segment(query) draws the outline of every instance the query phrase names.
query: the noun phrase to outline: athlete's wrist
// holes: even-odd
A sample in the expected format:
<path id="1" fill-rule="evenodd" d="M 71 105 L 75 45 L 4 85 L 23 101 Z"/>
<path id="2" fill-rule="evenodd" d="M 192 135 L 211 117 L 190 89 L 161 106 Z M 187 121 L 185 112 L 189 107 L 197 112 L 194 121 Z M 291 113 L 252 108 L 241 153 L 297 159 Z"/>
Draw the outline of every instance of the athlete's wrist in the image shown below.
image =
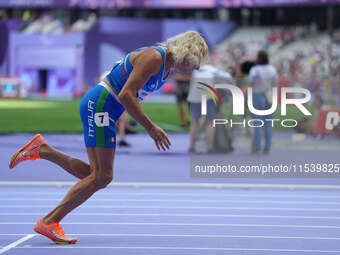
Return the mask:
<path id="1" fill-rule="evenodd" d="M 150 125 L 151 126 L 145 127 L 145 128 L 148 133 L 151 134 L 156 130 L 156 124 L 155 126 L 152 122 Z"/>

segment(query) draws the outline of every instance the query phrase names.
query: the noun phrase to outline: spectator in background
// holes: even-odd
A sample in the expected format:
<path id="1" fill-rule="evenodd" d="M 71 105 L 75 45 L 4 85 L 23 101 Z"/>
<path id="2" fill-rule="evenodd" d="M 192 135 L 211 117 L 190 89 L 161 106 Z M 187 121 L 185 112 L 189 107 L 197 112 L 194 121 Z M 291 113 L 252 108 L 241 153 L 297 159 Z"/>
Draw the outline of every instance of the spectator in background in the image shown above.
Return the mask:
<path id="1" fill-rule="evenodd" d="M 198 70 L 193 71 L 189 90 L 188 101 L 190 104 L 191 119 L 190 134 L 190 139 L 189 152 L 195 152 L 195 146 L 198 136 L 200 127 L 201 113 L 201 91 L 197 88 L 203 86 L 198 82 L 202 82 L 211 86 L 212 86 L 216 83 L 231 83 L 232 79 L 229 73 L 221 71 L 212 65 L 208 64 L 204 65 Z M 203 126 L 205 129 L 207 149 L 208 149 L 208 153 L 214 152 L 214 139 L 215 131 L 213 125 L 213 120 L 216 115 L 216 107 L 212 99 L 207 99 L 207 115 L 205 116 L 205 120 L 203 120 Z"/>
<path id="2" fill-rule="evenodd" d="M 27 27 L 31 25 L 31 24 L 39 19 L 39 15 L 38 12 L 29 10 L 25 10 L 22 18 L 24 22 L 22 23 L 18 29 L 20 31 L 25 31 Z"/>
<path id="3" fill-rule="evenodd" d="M 246 62 L 242 62 L 240 66 L 240 71 L 236 78 L 236 82 L 238 87 L 242 90 L 245 96 L 245 107 L 244 109 L 248 109 L 247 104 L 248 106 L 247 101 L 248 97 L 245 95 L 247 95 L 248 87 L 252 86 L 251 85 L 250 76 L 249 78 L 249 73 L 251 69 L 255 64 L 253 61 L 244 61 Z M 251 130 L 249 126 L 247 126 L 245 130 L 247 136 L 251 136 Z M 247 110 L 246 110 L 245 115 L 246 120 L 249 120 L 250 118 L 250 112 Z"/>
<path id="4" fill-rule="evenodd" d="M 43 13 L 38 19 L 34 12 L 32 15 L 27 15 L 28 19 L 27 21 L 27 25 L 25 25 L 21 28 L 24 33 L 27 34 L 33 34 L 37 33 L 44 34 L 62 34 L 64 31 L 64 27 L 61 21 L 57 19 L 56 18 L 52 12 Z"/>
<path id="5" fill-rule="evenodd" d="M 116 123 L 116 128 L 118 129 L 118 133 L 119 141 L 118 145 L 122 147 L 130 147 L 130 144 L 126 142 L 125 137 L 126 129 L 126 125 L 128 121 L 126 112 L 124 112 L 120 117 Z"/>
<path id="6" fill-rule="evenodd" d="M 278 76 L 275 67 L 269 64 L 269 59 L 268 55 L 266 51 L 262 50 L 258 52 L 256 65 L 251 68 L 249 75 L 253 89 L 253 105 L 255 109 L 259 110 L 263 110 L 270 109 L 272 97 L 271 96 L 272 88 L 277 86 L 277 80 Z M 265 119 L 273 119 L 273 114 L 268 115 L 264 116 L 260 116 L 252 114 L 253 119 L 261 119 L 264 123 L 263 127 L 258 127 L 254 128 L 253 147 L 252 153 L 259 154 L 261 150 L 261 132 L 264 131 L 265 136 L 265 145 L 263 151 L 264 154 L 269 154 L 271 146 L 272 130 L 272 123 L 268 121 L 265 121 Z"/>
<path id="7" fill-rule="evenodd" d="M 253 61 L 244 61 L 246 62 L 242 62 L 240 66 L 240 72 L 238 76 L 237 77 L 237 84 L 243 92 L 244 93 L 248 92 L 247 91 L 247 88 L 251 85 L 250 82 L 249 73 L 251 69 L 255 64 Z"/>
<path id="8" fill-rule="evenodd" d="M 176 83 L 176 89 L 175 94 L 176 94 L 178 110 L 181 124 L 182 128 L 189 125 L 189 121 L 186 114 L 185 105 L 187 102 L 188 93 L 190 84 L 191 74 L 185 74 L 176 73 L 173 77 Z"/>
<path id="9" fill-rule="evenodd" d="M 78 19 L 75 23 L 71 25 L 70 31 L 72 32 L 76 32 L 76 33 L 88 31 L 96 22 L 97 21 L 97 17 L 95 13 L 92 13 L 88 15 L 87 18 L 83 19 Z"/>

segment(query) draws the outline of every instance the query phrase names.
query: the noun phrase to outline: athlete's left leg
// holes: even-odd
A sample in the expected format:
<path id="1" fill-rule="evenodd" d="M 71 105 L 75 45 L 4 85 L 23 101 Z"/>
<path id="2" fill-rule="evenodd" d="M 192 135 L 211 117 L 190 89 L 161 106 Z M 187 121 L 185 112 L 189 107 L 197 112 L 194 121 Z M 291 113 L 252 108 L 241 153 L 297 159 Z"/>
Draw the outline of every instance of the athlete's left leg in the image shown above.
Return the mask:
<path id="1" fill-rule="evenodd" d="M 87 150 L 90 163 L 92 171 L 90 175 L 81 180 L 72 187 L 65 197 L 59 204 L 59 205 L 48 214 L 44 218 L 45 223 L 59 222 L 70 212 L 75 208 L 82 204 L 96 192 L 100 189 L 104 188 L 112 181 L 113 177 L 113 165 L 115 149 L 114 148 L 110 148 L 88 147 Z"/>
<path id="2" fill-rule="evenodd" d="M 90 175 L 81 180 L 72 187 L 63 200 L 47 215 L 39 220 L 34 228 L 35 231 L 49 238 L 56 243 L 73 244 L 77 242 L 76 238 L 66 236 L 59 223 L 67 214 L 90 198 L 94 193 L 100 189 L 104 188 L 113 180 L 113 163 L 115 150 L 114 148 L 110 148 L 88 147 L 87 149 L 91 167 L 93 170 Z"/>

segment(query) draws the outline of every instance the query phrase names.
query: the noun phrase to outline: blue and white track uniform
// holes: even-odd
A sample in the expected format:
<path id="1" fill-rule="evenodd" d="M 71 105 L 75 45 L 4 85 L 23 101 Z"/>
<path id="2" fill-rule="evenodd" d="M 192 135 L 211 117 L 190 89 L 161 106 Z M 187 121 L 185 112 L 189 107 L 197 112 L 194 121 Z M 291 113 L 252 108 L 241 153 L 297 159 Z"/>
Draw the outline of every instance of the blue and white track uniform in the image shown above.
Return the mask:
<path id="1" fill-rule="evenodd" d="M 133 67 L 130 62 L 131 53 L 150 48 L 156 49 L 161 53 L 163 61 L 160 71 L 149 79 L 136 96 L 141 102 L 148 94 L 161 88 L 167 77 L 164 79 L 165 60 L 166 54 L 164 48 L 157 46 L 151 46 L 138 49 L 130 53 L 123 59 L 117 62 L 106 77 L 106 80 L 110 83 L 101 82 L 90 90 L 87 93 L 81 100 L 79 108 L 84 131 L 84 138 L 86 147 L 95 147 L 116 148 L 116 134 L 115 123 L 119 118 L 125 109 L 118 99 L 118 95 L 128 79 Z"/>

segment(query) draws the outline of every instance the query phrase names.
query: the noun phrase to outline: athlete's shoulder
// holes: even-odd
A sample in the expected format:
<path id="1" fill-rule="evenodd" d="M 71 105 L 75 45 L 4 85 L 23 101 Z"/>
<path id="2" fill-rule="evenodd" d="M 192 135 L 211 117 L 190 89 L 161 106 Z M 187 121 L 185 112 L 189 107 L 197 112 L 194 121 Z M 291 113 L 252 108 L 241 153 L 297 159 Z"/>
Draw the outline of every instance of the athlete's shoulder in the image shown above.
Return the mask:
<path id="1" fill-rule="evenodd" d="M 150 61 L 158 63 L 161 63 L 162 61 L 162 54 L 156 49 L 152 47 L 145 47 L 140 53 L 140 58 L 145 60 L 146 61 Z"/>
<path id="2" fill-rule="evenodd" d="M 149 72 L 147 73 L 152 73 L 153 75 L 158 73 L 163 62 L 162 55 L 156 50 L 152 48 L 146 48 L 139 52 L 139 54 L 135 56 L 133 63 L 134 68 L 138 67 L 145 71 Z"/>

